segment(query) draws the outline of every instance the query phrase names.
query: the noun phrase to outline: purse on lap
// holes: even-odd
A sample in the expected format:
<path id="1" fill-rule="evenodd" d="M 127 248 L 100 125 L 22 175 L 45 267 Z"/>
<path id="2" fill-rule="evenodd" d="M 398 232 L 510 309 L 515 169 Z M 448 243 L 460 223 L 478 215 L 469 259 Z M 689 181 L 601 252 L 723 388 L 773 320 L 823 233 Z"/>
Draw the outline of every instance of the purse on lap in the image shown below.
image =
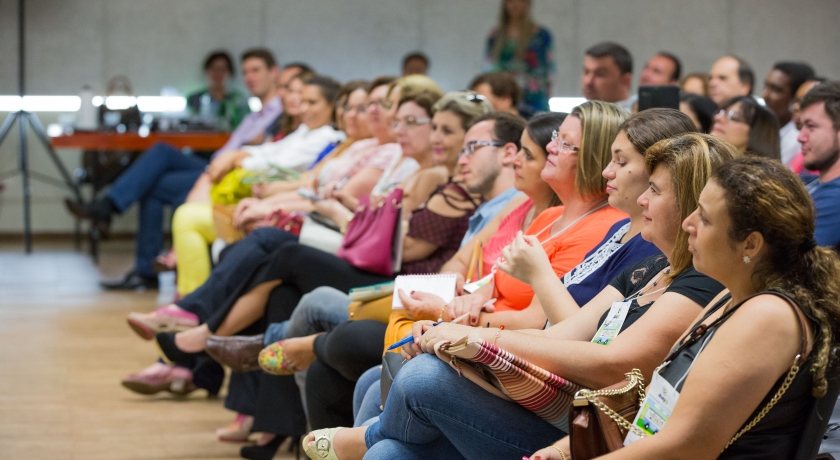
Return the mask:
<path id="1" fill-rule="evenodd" d="M 489 392 L 503 399 L 516 402 L 559 429 L 566 431 L 566 417 L 575 394 L 581 387 L 574 383 L 547 371 L 485 341 L 474 333 L 454 343 L 441 342 L 435 346 L 435 354 L 442 360 L 449 363 L 461 376 L 465 377 Z"/>
<path id="2" fill-rule="evenodd" d="M 402 233 L 401 229 L 402 189 L 395 189 L 392 193 L 382 199 L 377 206 L 371 206 L 369 196 L 362 196 L 353 217 L 348 226 L 340 247 L 336 255 L 357 268 L 373 273 L 385 276 L 392 276 L 400 270 L 402 253 Z"/>

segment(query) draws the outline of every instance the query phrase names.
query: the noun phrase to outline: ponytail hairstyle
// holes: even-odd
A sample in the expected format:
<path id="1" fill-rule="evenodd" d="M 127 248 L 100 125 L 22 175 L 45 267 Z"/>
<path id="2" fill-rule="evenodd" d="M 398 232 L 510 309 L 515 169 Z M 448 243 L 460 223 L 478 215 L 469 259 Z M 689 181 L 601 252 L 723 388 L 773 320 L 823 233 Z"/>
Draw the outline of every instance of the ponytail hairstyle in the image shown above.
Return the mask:
<path id="1" fill-rule="evenodd" d="M 716 171 L 712 180 L 723 189 L 731 223 L 729 238 L 734 241 L 742 241 L 754 231 L 763 236 L 766 247 L 765 253 L 755 261 L 755 269 L 752 279 L 756 292 L 771 290 L 783 292 L 791 296 L 807 316 L 818 324 L 812 353 L 813 359 L 810 371 L 813 379 L 813 396 L 822 397 L 827 391 L 826 371 L 832 345 L 835 341 L 840 327 L 840 259 L 832 249 L 817 247 L 813 238 L 815 227 L 815 213 L 812 200 L 798 177 L 779 162 L 759 157 L 742 157 L 727 164 Z"/>
<path id="2" fill-rule="evenodd" d="M 683 221 L 697 209 L 700 194 L 709 179 L 725 162 L 740 156 L 738 150 L 729 143 L 710 135 L 695 133 L 686 133 L 672 138 L 661 140 L 649 148 L 645 154 L 645 161 L 648 173 L 652 174 L 657 167 L 667 167 L 671 177 L 671 184 L 679 210 L 679 223 Z M 688 233 L 679 224 L 674 248 L 669 257 L 671 268 L 666 278 L 670 283 L 679 275 L 692 266 L 692 255 L 688 250 Z"/>

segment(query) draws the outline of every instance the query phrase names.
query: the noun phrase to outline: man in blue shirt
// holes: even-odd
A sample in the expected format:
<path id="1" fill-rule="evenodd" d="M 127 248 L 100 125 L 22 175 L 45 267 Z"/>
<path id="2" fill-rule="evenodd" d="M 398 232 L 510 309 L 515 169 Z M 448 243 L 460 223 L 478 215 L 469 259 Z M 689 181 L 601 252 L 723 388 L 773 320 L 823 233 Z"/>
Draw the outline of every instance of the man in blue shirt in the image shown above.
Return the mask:
<path id="1" fill-rule="evenodd" d="M 820 246 L 837 246 L 840 241 L 840 81 L 829 81 L 816 86 L 807 93 L 800 103 L 802 126 L 798 139 L 802 146 L 803 160 L 805 169 L 816 171 L 820 174 L 817 179 L 807 183 L 806 187 L 814 202 L 816 211 L 815 239 Z"/>
<path id="2" fill-rule="evenodd" d="M 468 130 L 465 136 L 464 148 L 459 157 L 463 181 L 468 192 L 480 195 L 484 201 L 469 219 L 468 229 L 462 241 L 462 246 L 471 239 L 486 225 L 515 197 L 521 193 L 513 187 L 515 179 L 513 168 L 514 159 L 520 147 L 520 138 L 527 123 L 521 117 L 503 112 L 495 112 L 483 116 Z"/>

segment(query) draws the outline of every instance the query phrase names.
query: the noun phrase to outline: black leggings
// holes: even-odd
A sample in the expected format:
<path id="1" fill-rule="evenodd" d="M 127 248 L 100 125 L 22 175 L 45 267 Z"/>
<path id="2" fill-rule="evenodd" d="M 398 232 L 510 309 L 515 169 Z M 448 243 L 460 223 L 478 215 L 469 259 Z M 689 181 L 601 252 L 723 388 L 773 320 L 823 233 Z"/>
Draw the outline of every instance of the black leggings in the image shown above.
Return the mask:
<path id="1" fill-rule="evenodd" d="M 353 414 L 352 405 L 354 388 L 357 380 L 365 371 L 381 363 L 382 359 L 384 338 L 387 325 L 377 321 L 364 320 L 343 323 L 330 332 L 316 338 L 314 348 L 317 359 L 308 370 L 306 378 L 306 400 L 310 423 L 313 430 L 338 426 L 353 426 Z"/>

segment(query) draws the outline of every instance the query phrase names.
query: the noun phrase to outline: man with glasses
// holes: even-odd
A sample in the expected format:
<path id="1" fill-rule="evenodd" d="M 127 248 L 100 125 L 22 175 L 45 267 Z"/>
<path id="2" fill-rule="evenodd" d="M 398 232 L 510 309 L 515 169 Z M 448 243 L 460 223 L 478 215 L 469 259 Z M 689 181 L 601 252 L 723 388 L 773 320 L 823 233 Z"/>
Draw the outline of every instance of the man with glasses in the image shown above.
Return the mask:
<path id="1" fill-rule="evenodd" d="M 504 112 L 494 112 L 481 117 L 465 134 L 464 148 L 459 155 L 458 163 L 461 168 L 462 179 L 466 189 L 471 193 L 480 195 L 484 201 L 469 219 L 468 228 L 461 245 L 467 243 L 499 212 L 515 197 L 521 193 L 513 186 L 515 180 L 513 165 L 516 154 L 520 148 L 520 140 L 527 123 L 522 117 Z"/>

